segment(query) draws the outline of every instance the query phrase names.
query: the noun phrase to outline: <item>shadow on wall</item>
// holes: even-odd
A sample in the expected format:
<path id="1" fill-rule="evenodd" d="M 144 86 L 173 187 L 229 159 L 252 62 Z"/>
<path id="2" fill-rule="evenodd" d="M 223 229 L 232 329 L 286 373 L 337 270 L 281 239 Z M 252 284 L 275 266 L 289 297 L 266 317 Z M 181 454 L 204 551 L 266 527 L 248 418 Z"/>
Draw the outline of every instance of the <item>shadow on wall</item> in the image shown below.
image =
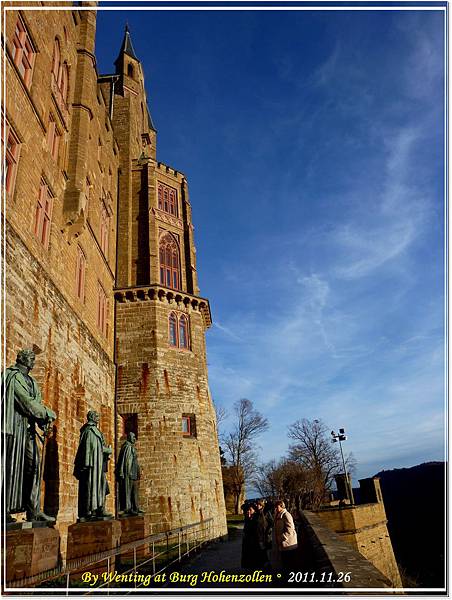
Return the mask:
<path id="1" fill-rule="evenodd" d="M 59 473 L 59 454 L 57 438 L 57 427 L 53 425 L 51 434 L 46 443 L 46 451 L 44 459 L 44 469 L 43 478 L 45 486 L 44 503 L 44 512 L 51 516 L 57 517 L 59 510 L 60 484 Z"/>

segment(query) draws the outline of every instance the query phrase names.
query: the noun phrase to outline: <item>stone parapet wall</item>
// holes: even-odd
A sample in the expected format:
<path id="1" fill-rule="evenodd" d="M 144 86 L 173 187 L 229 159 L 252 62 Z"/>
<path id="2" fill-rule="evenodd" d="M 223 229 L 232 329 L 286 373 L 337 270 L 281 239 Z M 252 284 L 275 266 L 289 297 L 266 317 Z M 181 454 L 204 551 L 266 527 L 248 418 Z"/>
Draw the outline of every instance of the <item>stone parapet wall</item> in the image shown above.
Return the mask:
<path id="1" fill-rule="evenodd" d="M 308 511 L 302 511 L 301 537 L 305 553 L 310 555 L 304 559 L 310 562 L 310 568 L 316 572 L 318 578 L 323 571 L 326 575 L 333 572 L 334 579 L 338 580 L 339 574 L 350 573 L 350 581 L 332 582 L 329 587 L 358 588 L 388 588 L 393 587 L 391 581 L 368 560 L 343 540 L 341 536 L 325 526 L 319 514 Z M 325 581 L 329 581 L 326 576 Z"/>
<path id="2" fill-rule="evenodd" d="M 387 527 L 386 515 L 383 502 L 367 504 L 320 509 L 316 514 L 323 524 L 336 533 L 346 542 L 351 545 L 392 581 L 395 587 L 401 587 L 401 580 L 391 541 Z"/>

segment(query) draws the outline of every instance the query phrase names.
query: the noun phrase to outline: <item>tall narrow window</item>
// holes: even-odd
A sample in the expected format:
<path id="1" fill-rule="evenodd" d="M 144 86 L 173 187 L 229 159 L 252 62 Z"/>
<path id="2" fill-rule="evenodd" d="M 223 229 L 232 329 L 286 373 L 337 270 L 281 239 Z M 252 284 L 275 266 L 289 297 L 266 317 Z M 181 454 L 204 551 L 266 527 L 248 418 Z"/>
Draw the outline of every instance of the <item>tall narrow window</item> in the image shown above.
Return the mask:
<path id="1" fill-rule="evenodd" d="M 76 294 L 79 299 L 83 302 L 85 301 L 85 282 L 86 262 L 86 258 L 84 253 L 80 246 L 78 246 L 77 249 L 76 279 Z"/>
<path id="2" fill-rule="evenodd" d="M 188 334 L 188 326 L 187 317 L 182 314 L 179 319 L 179 347 L 185 349 L 189 349 Z"/>
<path id="3" fill-rule="evenodd" d="M 182 431 L 183 435 L 188 436 L 192 435 L 191 434 L 190 421 L 190 417 L 188 416 L 183 415 L 182 418 Z"/>
<path id="4" fill-rule="evenodd" d="M 69 69 L 67 63 L 63 63 L 65 64 L 61 65 L 58 79 L 57 83 L 59 91 L 60 91 L 63 102 L 67 103 L 68 90 L 69 80 Z"/>
<path id="5" fill-rule="evenodd" d="M 52 73 L 56 82 L 58 82 L 61 64 L 61 56 L 60 43 L 58 39 L 56 37 L 54 44 L 53 58 L 52 65 Z"/>
<path id="6" fill-rule="evenodd" d="M 100 243 L 101 249 L 105 257 L 108 257 L 109 231 L 110 227 L 110 220 L 108 212 L 104 202 L 102 202 L 101 211 L 100 239 Z"/>
<path id="7" fill-rule="evenodd" d="M 60 97 L 56 99 L 60 102 L 63 101 L 65 106 L 67 101 L 69 74 L 69 68 L 66 62 L 62 63 L 61 60 L 61 47 L 58 38 L 56 38 L 54 44 L 52 67 L 52 76 L 56 89 L 59 93 Z"/>
<path id="8" fill-rule="evenodd" d="M 107 334 L 107 321 L 108 303 L 106 294 L 101 284 L 98 282 L 98 300 L 97 321 L 97 325 L 104 336 L 108 335 Z"/>
<path id="9" fill-rule="evenodd" d="M 35 215 L 35 226 L 34 231 L 36 236 L 46 249 L 48 248 L 50 233 L 52 213 L 53 203 L 53 197 L 48 186 L 44 180 L 41 180 L 40 188 Z"/>
<path id="10" fill-rule="evenodd" d="M 174 313 L 170 313 L 169 320 L 169 342 L 171 346 L 177 347 L 178 343 L 177 336 L 177 318 L 175 314 Z"/>
<path id="11" fill-rule="evenodd" d="M 175 189 L 158 182 L 158 208 L 161 210 L 177 217 L 178 215 L 177 193 Z"/>
<path id="12" fill-rule="evenodd" d="M 193 414 L 182 414 L 182 434 L 186 437 L 197 437 L 196 422 L 196 416 Z"/>
<path id="13" fill-rule="evenodd" d="M 12 129 L 9 123 L 4 119 L 2 114 L 2 148 L 6 147 L 5 166 L 3 174 L 3 184 L 7 194 L 12 194 L 14 190 L 20 147 L 19 139 L 18 138 Z"/>
<path id="14" fill-rule="evenodd" d="M 18 69 L 23 80 L 27 88 L 30 87 L 34 62 L 36 53 L 27 30 L 20 17 L 17 22 L 13 40 L 13 61 Z"/>
<path id="15" fill-rule="evenodd" d="M 167 233 L 161 238 L 159 251 L 160 265 L 160 283 L 165 286 L 174 289 L 180 289 L 179 251 L 177 242 L 171 234 Z"/>

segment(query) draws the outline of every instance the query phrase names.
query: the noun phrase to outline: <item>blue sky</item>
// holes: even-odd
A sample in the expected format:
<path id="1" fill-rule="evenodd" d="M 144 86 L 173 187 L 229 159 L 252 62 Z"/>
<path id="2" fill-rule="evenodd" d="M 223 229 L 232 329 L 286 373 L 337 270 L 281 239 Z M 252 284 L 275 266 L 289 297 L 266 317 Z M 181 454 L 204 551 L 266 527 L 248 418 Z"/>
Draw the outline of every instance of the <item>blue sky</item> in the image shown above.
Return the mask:
<path id="1" fill-rule="evenodd" d="M 298 418 L 321 418 L 330 429 L 345 427 L 350 437 L 346 445 L 358 461 L 357 477 L 367 477 L 381 470 L 444 459 L 444 13 L 422 11 L 264 11 L 241 12 L 99 11 L 96 53 L 100 73 L 112 72 L 126 20 L 145 73 L 150 109 L 158 131 L 158 159 L 186 173 L 190 183 L 201 294 L 209 298 L 215 323 L 207 335 L 210 386 L 215 400 L 229 410 L 237 399 L 247 396 L 270 421 L 271 428 L 260 439 L 262 461 L 283 456 L 288 446 L 287 427 Z"/>

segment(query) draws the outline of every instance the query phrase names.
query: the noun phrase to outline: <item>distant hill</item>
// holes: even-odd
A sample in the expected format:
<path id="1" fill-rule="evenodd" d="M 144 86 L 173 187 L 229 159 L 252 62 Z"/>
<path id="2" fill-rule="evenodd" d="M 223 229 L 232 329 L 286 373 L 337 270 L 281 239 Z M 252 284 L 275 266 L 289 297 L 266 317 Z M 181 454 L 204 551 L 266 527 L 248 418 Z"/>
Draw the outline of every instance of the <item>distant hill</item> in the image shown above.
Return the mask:
<path id="1" fill-rule="evenodd" d="M 408 468 L 404 468 L 382 471 L 376 474 L 380 480 L 388 522 L 388 527 L 397 561 L 414 585 L 422 587 L 443 587 L 445 579 L 444 547 L 445 541 L 445 462 L 429 462 Z"/>

